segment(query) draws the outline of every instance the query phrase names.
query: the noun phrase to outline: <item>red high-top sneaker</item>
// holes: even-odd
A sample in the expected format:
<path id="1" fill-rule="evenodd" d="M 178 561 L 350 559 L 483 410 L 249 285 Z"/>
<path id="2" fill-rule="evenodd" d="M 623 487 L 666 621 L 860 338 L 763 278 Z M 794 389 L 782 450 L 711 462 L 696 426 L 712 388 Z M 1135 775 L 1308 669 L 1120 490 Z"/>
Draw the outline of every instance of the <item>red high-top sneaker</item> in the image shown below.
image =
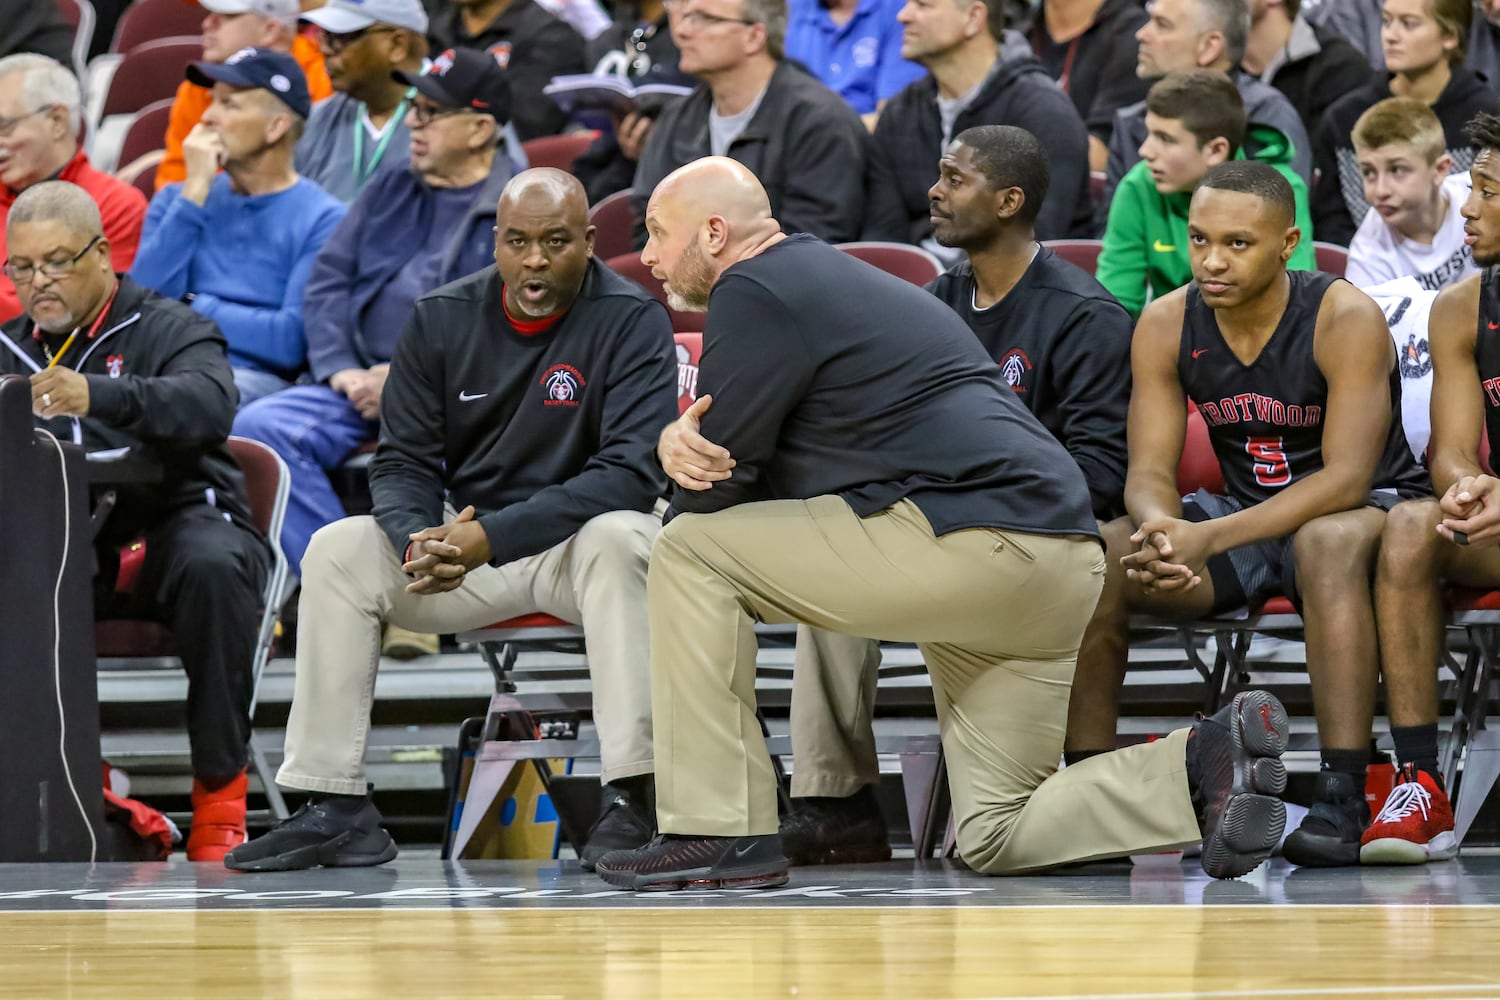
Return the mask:
<path id="1" fill-rule="evenodd" d="M 1450 802 L 1441 784 L 1431 775 L 1408 764 L 1399 773 L 1399 782 L 1387 799 L 1381 811 L 1362 836 L 1360 854 L 1361 864 L 1421 864 L 1455 857 L 1458 849 L 1454 834 L 1454 822 Z"/>
<path id="2" fill-rule="evenodd" d="M 246 772 L 242 771 L 232 780 L 218 789 L 211 791 L 195 778 L 192 789 L 193 817 L 187 844 L 188 861 L 204 861 L 221 862 L 226 854 L 246 841 L 246 800 L 248 784 Z"/>

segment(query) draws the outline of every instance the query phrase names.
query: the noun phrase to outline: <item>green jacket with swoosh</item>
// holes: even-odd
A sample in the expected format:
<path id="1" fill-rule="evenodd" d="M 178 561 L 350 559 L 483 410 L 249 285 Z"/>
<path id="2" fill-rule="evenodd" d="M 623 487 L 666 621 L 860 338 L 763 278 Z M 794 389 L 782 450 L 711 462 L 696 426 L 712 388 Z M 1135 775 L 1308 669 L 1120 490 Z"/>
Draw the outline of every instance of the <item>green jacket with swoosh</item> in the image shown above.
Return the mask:
<path id="1" fill-rule="evenodd" d="M 1123 177 L 1112 200 L 1095 278 L 1137 319 L 1148 300 L 1164 294 L 1191 281 L 1187 223 L 1191 192 L 1158 193 L 1153 182 L 1146 161 L 1137 162 Z M 1260 144 L 1255 158 L 1276 168 L 1292 185 L 1296 202 L 1296 222 L 1303 235 L 1287 266 L 1292 270 L 1316 270 L 1308 189 L 1292 167 L 1291 145 L 1276 129 L 1253 125 L 1249 130 Z M 1236 153 L 1236 159 L 1244 159 L 1243 149 Z"/>

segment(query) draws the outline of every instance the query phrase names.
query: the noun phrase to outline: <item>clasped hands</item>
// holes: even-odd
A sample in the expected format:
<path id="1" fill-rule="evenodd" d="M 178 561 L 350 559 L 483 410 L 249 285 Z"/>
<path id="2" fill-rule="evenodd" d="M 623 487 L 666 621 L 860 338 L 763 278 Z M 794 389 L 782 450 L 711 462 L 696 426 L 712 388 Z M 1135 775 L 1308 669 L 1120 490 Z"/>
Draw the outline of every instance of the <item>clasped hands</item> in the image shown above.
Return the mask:
<path id="1" fill-rule="evenodd" d="M 1479 547 L 1492 546 L 1500 539 L 1500 480 L 1488 475 L 1463 476 L 1447 490 L 1439 502 L 1443 518 L 1436 530 L 1445 538 L 1457 544 Z"/>
<path id="2" fill-rule="evenodd" d="M 464 508 L 452 522 L 413 533 L 409 536 L 410 544 L 402 570 L 415 579 L 404 588 L 409 594 L 427 595 L 449 592 L 460 587 L 469 571 L 487 563 L 491 556 L 490 544 L 484 528 L 475 519 L 475 508 L 471 505 Z"/>
<path id="3" fill-rule="evenodd" d="M 1164 593 L 1173 592 L 1186 593 L 1201 584 L 1211 548 L 1210 529 L 1204 523 L 1175 518 L 1157 518 L 1144 521 L 1130 538 L 1139 548 L 1121 560 L 1129 579 L 1144 589 Z"/>

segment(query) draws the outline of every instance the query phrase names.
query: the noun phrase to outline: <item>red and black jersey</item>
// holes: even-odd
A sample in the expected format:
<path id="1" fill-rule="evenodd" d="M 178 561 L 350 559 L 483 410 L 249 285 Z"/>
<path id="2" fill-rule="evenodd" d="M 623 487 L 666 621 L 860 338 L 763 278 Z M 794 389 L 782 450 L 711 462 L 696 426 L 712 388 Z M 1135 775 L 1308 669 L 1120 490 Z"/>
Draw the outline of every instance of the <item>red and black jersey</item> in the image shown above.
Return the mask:
<path id="1" fill-rule="evenodd" d="M 1204 303 L 1196 285 L 1189 286 L 1178 358 L 1178 375 L 1184 390 L 1203 415 L 1229 494 L 1247 505 L 1262 502 L 1282 489 L 1323 468 L 1322 444 L 1328 392 L 1327 382 L 1315 359 L 1314 346 L 1317 316 L 1324 294 L 1337 277 L 1319 272 L 1287 272 L 1291 285 L 1287 305 L 1275 330 L 1253 362 L 1246 364 L 1239 360 L 1221 334 L 1213 309 Z M 1387 437 L 1372 489 L 1392 488 L 1417 494 L 1431 490 L 1426 475 L 1407 446 L 1400 421 L 1400 374 L 1393 357 L 1389 378 L 1390 396 Z"/>
<path id="2" fill-rule="evenodd" d="M 1485 401 L 1485 426 L 1491 445 L 1500 440 L 1500 290 L 1497 286 L 1497 279 L 1500 275 L 1500 267 L 1490 266 L 1482 270 L 1475 345 L 1475 357 L 1478 374 L 1483 386 Z"/>

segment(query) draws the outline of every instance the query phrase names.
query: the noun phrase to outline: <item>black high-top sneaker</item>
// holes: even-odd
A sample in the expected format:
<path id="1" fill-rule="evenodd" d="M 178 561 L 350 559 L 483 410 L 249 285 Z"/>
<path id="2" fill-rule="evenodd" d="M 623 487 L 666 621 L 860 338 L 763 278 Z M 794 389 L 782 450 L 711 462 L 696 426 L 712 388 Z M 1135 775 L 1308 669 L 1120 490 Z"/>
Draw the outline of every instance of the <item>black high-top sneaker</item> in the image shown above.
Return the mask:
<path id="1" fill-rule="evenodd" d="M 594 871 L 598 859 L 613 851 L 636 849 L 647 844 L 655 833 L 654 781 L 651 774 L 624 778 L 601 786 L 601 813 L 591 830 L 580 856 L 580 866 L 586 871 Z"/>
<path id="2" fill-rule="evenodd" d="M 887 825 L 876 798 L 873 785 L 866 785 L 852 795 L 845 797 L 800 797 L 792 800 L 792 811 L 781 820 L 780 831 L 783 849 L 794 866 L 877 862 L 891 859 L 891 850 Z"/>
<path id="3" fill-rule="evenodd" d="M 1353 775 L 1326 770 L 1319 772 L 1315 802 L 1297 829 L 1288 836 L 1283 847 L 1283 855 L 1290 862 L 1299 866 L 1314 867 L 1352 866 L 1359 864 L 1362 835 L 1370 820 L 1363 784 Z"/>
<path id="4" fill-rule="evenodd" d="M 1251 872 L 1270 856 L 1285 829 L 1285 805 L 1278 797 L 1286 787 L 1286 771 L 1280 756 L 1287 747 L 1288 721 L 1283 705 L 1269 692 L 1253 691 L 1238 693 L 1229 705 L 1195 725 L 1186 750 L 1188 780 L 1203 837 L 1201 866 L 1213 878 L 1234 878 Z"/>
<path id="5" fill-rule="evenodd" d="M 227 869 L 246 872 L 299 870 L 318 866 L 341 867 L 372 866 L 387 862 L 397 857 L 398 847 L 381 824 L 381 817 L 367 791 L 365 796 L 316 796 L 265 834 L 230 851 L 222 861 Z"/>

